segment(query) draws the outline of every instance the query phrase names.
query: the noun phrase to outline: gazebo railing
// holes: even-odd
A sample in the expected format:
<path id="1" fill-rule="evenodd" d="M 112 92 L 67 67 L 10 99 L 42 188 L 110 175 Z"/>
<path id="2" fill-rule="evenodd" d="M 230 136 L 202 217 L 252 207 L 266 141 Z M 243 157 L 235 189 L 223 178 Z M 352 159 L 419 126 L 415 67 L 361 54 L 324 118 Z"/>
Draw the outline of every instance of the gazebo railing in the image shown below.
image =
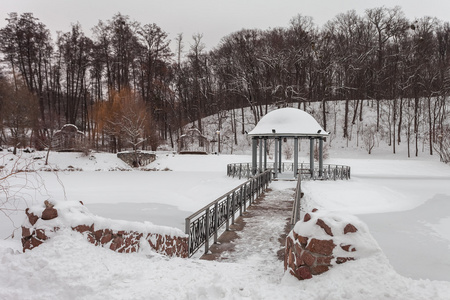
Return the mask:
<path id="1" fill-rule="evenodd" d="M 316 164 L 312 173 L 309 163 L 298 163 L 298 175 L 300 175 L 302 180 L 314 180 L 318 179 L 323 180 L 347 180 L 351 178 L 351 169 L 349 166 L 329 164 L 323 164 L 322 172 Z M 243 178 L 248 178 L 252 177 L 252 163 L 236 163 L 232 164 L 227 164 L 227 175 L 234 178 L 237 177 L 240 179 Z M 278 167 L 278 172 L 281 173 L 290 172 L 294 172 L 294 163 L 282 162 Z M 270 162 L 272 163 L 267 163 L 267 169 L 274 169 L 274 163 Z M 262 172 L 260 171 L 258 166 L 257 168 L 258 172 Z"/>

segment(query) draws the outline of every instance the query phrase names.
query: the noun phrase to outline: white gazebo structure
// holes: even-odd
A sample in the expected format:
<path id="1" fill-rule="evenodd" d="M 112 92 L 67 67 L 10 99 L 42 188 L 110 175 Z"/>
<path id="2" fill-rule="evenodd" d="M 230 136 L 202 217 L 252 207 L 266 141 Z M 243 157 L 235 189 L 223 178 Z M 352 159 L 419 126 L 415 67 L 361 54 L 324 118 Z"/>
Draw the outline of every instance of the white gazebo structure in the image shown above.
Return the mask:
<path id="1" fill-rule="evenodd" d="M 294 160 L 293 167 L 294 177 L 297 178 L 298 172 L 298 139 L 310 139 L 310 160 L 309 169 L 312 176 L 314 171 L 314 146 L 315 140 L 319 140 L 319 178 L 323 173 L 323 142 L 329 135 L 310 114 L 302 110 L 293 108 L 283 108 L 273 111 L 265 115 L 248 135 L 252 137 L 252 175 L 267 169 L 267 139 L 274 139 L 275 143 L 274 156 L 274 164 L 273 169 L 275 179 L 281 171 L 282 153 L 282 141 L 288 139 L 294 139 Z M 259 160 L 258 157 L 258 144 L 259 146 Z"/>

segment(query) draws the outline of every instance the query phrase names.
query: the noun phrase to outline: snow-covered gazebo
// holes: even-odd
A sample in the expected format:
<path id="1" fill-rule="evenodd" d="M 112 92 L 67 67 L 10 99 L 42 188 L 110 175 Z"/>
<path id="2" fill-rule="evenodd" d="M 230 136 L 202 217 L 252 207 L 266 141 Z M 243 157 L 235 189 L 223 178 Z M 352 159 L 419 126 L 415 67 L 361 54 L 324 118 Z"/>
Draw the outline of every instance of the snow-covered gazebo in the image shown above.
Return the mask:
<path id="1" fill-rule="evenodd" d="M 282 158 L 282 141 L 286 139 L 294 139 L 294 162 L 293 167 L 294 177 L 297 178 L 298 170 L 298 139 L 310 139 L 310 171 L 312 176 L 314 171 L 314 144 L 315 140 L 319 140 L 319 176 L 322 176 L 323 168 L 323 142 L 329 135 L 310 114 L 302 110 L 293 108 L 282 108 L 273 111 L 265 115 L 248 135 L 252 137 L 252 173 L 255 174 L 267 169 L 267 139 L 274 139 L 275 143 L 274 167 L 273 167 L 275 179 L 279 174 Z M 259 165 L 258 162 L 258 144 L 259 146 Z"/>
<path id="2" fill-rule="evenodd" d="M 191 127 L 186 133 L 179 137 L 178 142 L 178 153 L 183 154 L 209 154 L 209 140 L 195 127 Z"/>

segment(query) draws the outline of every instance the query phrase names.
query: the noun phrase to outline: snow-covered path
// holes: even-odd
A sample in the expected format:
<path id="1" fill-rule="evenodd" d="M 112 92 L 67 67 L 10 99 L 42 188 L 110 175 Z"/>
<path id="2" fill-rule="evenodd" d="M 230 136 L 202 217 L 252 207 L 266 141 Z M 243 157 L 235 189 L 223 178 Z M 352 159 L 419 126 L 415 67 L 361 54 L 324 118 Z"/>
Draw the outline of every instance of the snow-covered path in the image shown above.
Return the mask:
<path id="1" fill-rule="evenodd" d="M 278 257 L 277 253 L 283 247 L 280 243 L 280 237 L 284 234 L 284 230 L 287 222 L 290 216 L 296 181 L 276 181 L 271 183 L 270 187 L 271 191 L 265 193 L 261 200 L 251 206 L 244 215 L 243 219 L 245 226 L 242 231 L 237 231 L 238 239 L 234 240 L 235 244 L 234 251 L 224 251 L 219 259 L 226 262 L 232 262 L 241 264 L 254 269 L 254 271 L 262 275 L 270 277 L 275 282 L 279 282 L 283 275 L 283 263 Z"/>

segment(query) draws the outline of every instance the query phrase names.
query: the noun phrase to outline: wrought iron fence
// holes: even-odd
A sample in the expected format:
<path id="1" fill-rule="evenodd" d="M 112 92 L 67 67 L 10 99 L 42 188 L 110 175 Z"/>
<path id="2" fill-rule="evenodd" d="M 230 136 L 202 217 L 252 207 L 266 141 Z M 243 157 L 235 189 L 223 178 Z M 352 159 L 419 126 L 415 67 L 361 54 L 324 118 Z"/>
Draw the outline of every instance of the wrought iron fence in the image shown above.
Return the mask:
<path id="1" fill-rule="evenodd" d="M 322 171 L 320 171 L 319 167 L 315 165 L 313 172 L 311 172 L 309 163 L 299 163 L 298 166 L 298 173 L 301 177 L 302 180 L 314 180 L 318 179 L 325 180 L 346 180 L 350 179 L 351 173 L 351 168 L 348 166 L 327 164 L 323 165 Z M 231 177 L 239 177 L 239 179 L 243 177 L 251 178 L 252 174 L 252 165 L 249 163 L 236 163 L 232 164 L 227 164 L 227 175 Z M 287 163 L 283 162 L 279 167 L 278 171 L 279 173 L 290 172 L 294 172 L 294 163 Z M 267 163 L 267 169 L 273 170 L 274 166 L 274 163 Z"/>
<path id="2" fill-rule="evenodd" d="M 233 164 L 228 164 L 227 167 L 227 175 L 233 177 L 233 178 L 238 177 L 239 179 L 244 178 L 249 178 L 252 176 L 251 171 L 251 164 L 249 163 L 237 163 Z"/>
<path id="3" fill-rule="evenodd" d="M 185 219 L 185 231 L 189 236 L 189 257 L 201 248 L 202 245 L 205 245 L 205 253 L 208 253 L 210 237 L 214 237 L 214 243 L 216 243 L 218 238 L 218 230 L 226 223 L 226 230 L 229 230 L 230 220 L 233 225 L 235 221 L 235 215 L 239 212 L 240 216 L 253 201 L 257 197 L 267 188 L 272 179 L 270 169 L 250 179 L 236 188 L 220 197 Z"/>

